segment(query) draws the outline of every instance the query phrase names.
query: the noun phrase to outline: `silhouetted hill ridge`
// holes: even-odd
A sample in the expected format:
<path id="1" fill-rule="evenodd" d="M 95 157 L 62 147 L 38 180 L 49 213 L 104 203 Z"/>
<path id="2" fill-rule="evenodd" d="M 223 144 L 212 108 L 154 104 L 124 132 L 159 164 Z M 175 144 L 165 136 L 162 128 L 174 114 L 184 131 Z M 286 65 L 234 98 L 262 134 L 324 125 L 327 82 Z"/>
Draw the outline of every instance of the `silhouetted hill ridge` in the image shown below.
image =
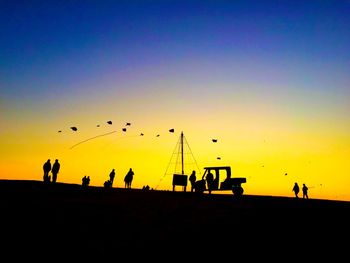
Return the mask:
<path id="1" fill-rule="evenodd" d="M 192 243 L 202 245 L 208 240 L 230 240 L 229 246 L 245 246 L 248 242 L 250 246 L 264 245 L 267 238 L 272 239 L 273 244 L 277 246 L 290 239 L 302 237 L 303 233 L 307 233 L 306 241 L 316 243 L 320 246 L 328 244 L 341 245 L 339 235 L 347 239 L 349 232 L 349 222 L 350 202 L 313 199 L 303 200 L 302 198 L 244 195 L 240 198 L 236 198 L 231 194 L 202 194 L 183 192 L 98 187 L 90 186 L 86 188 L 76 184 L 59 183 L 46 185 L 41 181 L 19 180 L 0 180 L 1 217 L 2 225 L 7 227 L 2 235 L 7 241 L 6 245 L 11 249 L 16 247 L 33 248 L 42 247 L 50 252 L 58 243 L 61 250 L 73 252 L 75 248 L 80 249 L 90 249 L 103 253 L 116 246 L 120 247 L 131 242 L 136 247 L 144 247 L 152 243 L 161 245 L 178 241 L 185 245 Z M 215 245 L 226 245 L 221 242 Z"/>

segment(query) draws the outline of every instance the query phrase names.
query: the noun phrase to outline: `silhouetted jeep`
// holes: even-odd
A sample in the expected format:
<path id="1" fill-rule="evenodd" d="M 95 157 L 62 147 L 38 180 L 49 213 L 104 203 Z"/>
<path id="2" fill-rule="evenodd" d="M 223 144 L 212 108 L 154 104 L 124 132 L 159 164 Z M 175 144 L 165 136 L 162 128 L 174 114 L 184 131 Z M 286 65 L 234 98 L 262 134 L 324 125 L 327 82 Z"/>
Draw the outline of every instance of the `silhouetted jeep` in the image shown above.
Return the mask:
<path id="1" fill-rule="evenodd" d="M 205 170 L 201 180 L 197 180 L 195 183 L 195 192 L 202 193 L 205 191 L 209 191 L 209 192 L 213 191 L 222 190 L 231 190 L 235 196 L 242 196 L 244 191 L 241 185 L 242 183 L 246 183 L 246 178 L 242 177 L 231 178 L 231 166 L 220 166 L 218 167 L 204 167 Z M 211 186 L 209 190 L 206 178 L 210 171 L 213 175 L 213 182 Z M 223 174 L 226 175 L 224 180 L 220 181 L 220 178 Z"/>

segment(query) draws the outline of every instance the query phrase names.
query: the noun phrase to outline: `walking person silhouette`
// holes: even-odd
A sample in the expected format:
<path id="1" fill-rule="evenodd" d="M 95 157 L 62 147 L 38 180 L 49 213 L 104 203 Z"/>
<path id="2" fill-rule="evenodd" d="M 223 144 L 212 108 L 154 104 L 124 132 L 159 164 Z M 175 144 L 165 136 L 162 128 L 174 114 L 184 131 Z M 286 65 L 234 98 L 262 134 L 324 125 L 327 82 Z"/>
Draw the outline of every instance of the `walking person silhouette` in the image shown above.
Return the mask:
<path id="1" fill-rule="evenodd" d="M 45 182 L 50 182 L 50 178 L 49 173 L 51 170 L 51 163 L 49 158 L 44 164 L 43 167 L 43 173 L 44 171 L 43 180 Z"/>
<path id="2" fill-rule="evenodd" d="M 59 164 L 58 159 L 56 159 L 52 167 L 52 183 L 56 183 L 57 179 L 57 175 L 60 169 L 60 162 Z"/>
<path id="3" fill-rule="evenodd" d="M 303 197 L 303 199 L 308 199 L 308 188 L 305 184 L 304 182 L 302 189 Z"/>
<path id="4" fill-rule="evenodd" d="M 298 184 L 297 183 L 296 181 L 295 183 L 292 190 L 295 194 L 295 197 L 298 198 L 298 196 L 300 189 Z"/>
<path id="5" fill-rule="evenodd" d="M 126 175 L 124 179 L 125 184 L 125 188 L 131 188 L 131 186 L 133 178 L 134 172 L 133 173 L 132 168 L 130 168 Z"/>

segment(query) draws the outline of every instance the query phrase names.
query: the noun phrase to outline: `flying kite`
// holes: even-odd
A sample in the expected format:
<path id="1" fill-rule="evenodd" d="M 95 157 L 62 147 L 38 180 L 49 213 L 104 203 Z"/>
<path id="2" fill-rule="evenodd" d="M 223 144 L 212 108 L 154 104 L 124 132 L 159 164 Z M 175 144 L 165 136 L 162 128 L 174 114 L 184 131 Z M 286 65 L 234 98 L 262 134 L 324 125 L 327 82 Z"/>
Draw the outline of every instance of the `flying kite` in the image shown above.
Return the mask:
<path id="1" fill-rule="evenodd" d="M 112 121 L 107 121 L 107 123 L 111 125 L 112 123 Z"/>
<path id="2" fill-rule="evenodd" d="M 59 133 L 63 131 L 59 130 L 58 133 L 59 131 Z"/>
<path id="3" fill-rule="evenodd" d="M 156 137 L 159 137 L 161 135 L 157 134 Z"/>
<path id="4" fill-rule="evenodd" d="M 122 128 L 122 131 L 125 132 L 126 132 L 127 129 L 126 128 Z"/>
<path id="5" fill-rule="evenodd" d="M 126 126 L 130 126 L 132 124 L 128 122 L 127 121 Z"/>
<path id="6" fill-rule="evenodd" d="M 215 144 L 217 141 L 217 139 L 212 139 L 212 140 Z"/>
<path id="7" fill-rule="evenodd" d="M 169 132 L 174 133 L 174 129 L 170 129 Z"/>
<path id="8" fill-rule="evenodd" d="M 218 160 L 221 160 L 221 157 L 217 157 Z"/>
<path id="9" fill-rule="evenodd" d="M 73 127 L 75 126 L 71 127 L 70 127 L 73 131 L 77 131 L 77 127 Z"/>
<path id="10" fill-rule="evenodd" d="M 143 132 L 142 134 L 141 132 L 140 136 L 144 136 Z"/>

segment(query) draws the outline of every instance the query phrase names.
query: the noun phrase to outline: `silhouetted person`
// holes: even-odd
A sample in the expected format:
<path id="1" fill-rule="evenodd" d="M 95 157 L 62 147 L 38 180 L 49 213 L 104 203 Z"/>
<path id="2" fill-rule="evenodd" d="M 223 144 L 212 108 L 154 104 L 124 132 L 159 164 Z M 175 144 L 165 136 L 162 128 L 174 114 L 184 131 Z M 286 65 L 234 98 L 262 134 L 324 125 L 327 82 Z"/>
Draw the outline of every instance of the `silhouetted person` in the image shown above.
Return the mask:
<path id="1" fill-rule="evenodd" d="M 303 198 L 309 199 L 308 198 L 308 188 L 304 183 L 302 188 Z"/>
<path id="2" fill-rule="evenodd" d="M 85 186 L 83 187 L 88 186 L 89 186 L 90 180 L 90 176 L 84 176 L 82 179 L 82 186 Z"/>
<path id="3" fill-rule="evenodd" d="M 133 173 L 132 168 L 130 168 L 126 175 L 124 179 L 125 184 L 125 188 L 131 188 L 131 186 L 133 178 L 134 172 Z"/>
<path id="4" fill-rule="evenodd" d="M 46 182 L 50 182 L 50 178 L 49 173 L 51 170 L 51 163 L 49 158 L 44 164 L 43 167 L 44 174 L 43 177 L 43 181 Z"/>
<path id="5" fill-rule="evenodd" d="M 298 198 L 298 196 L 300 189 L 298 184 L 297 183 L 296 181 L 295 183 L 292 190 L 295 194 L 295 197 Z"/>
<path id="6" fill-rule="evenodd" d="M 115 176 L 115 169 L 112 169 L 112 170 L 109 175 L 111 185 L 112 187 L 113 183 Z"/>
<path id="7" fill-rule="evenodd" d="M 214 177 L 210 170 L 209 170 L 207 175 L 206 178 L 207 185 L 209 192 L 209 194 L 211 194 L 212 186 L 213 188 Z"/>
<path id="8" fill-rule="evenodd" d="M 193 170 L 189 178 L 189 180 L 191 184 L 191 192 L 193 192 L 195 187 L 196 177 L 196 172 Z"/>
<path id="9" fill-rule="evenodd" d="M 147 186 L 143 186 L 142 190 L 147 191 L 150 189 L 149 185 L 145 185 Z"/>
<path id="10" fill-rule="evenodd" d="M 111 186 L 111 182 L 112 181 L 108 180 L 104 182 L 104 187 L 106 188 L 110 188 Z"/>
<path id="11" fill-rule="evenodd" d="M 51 169 L 52 175 L 52 182 L 55 183 L 56 183 L 57 179 L 57 175 L 60 169 L 60 162 L 59 164 L 58 159 L 56 159 L 52 167 L 52 171 Z"/>
<path id="12" fill-rule="evenodd" d="M 86 186 L 86 178 L 88 177 L 84 176 L 82 179 L 82 186 Z"/>

